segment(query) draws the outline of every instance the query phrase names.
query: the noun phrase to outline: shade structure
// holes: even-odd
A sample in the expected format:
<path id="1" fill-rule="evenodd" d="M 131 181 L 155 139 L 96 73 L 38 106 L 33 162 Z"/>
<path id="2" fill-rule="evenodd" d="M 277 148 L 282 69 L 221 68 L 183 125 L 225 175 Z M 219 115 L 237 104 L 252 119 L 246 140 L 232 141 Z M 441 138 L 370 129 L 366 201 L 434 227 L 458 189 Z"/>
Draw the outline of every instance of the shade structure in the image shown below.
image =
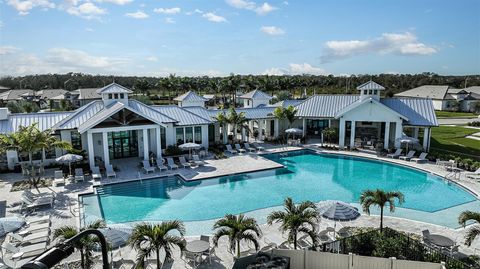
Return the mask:
<path id="1" fill-rule="evenodd" d="M 7 217 L 5 218 L 0 218 L 0 238 L 4 237 L 7 233 L 12 232 L 13 232 L 19 229 L 24 225 L 25 225 L 25 221 L 23 218 L 13 217 Z"/>
<path id="2" fill-rule="evenodd" d="M 409 145 L 412 144 L 412 145 L 420 142 L 419 141 L 417 138 L 409 137 L 405 135 L 404 135 L 396 140 L 403 144 L 406 144 L 406 150 L 408 153 Z"/>
<path id="3" fill-rule="evenodd" d="M 69 169 L 70 175 L 72 174 L 71 169 L 71 163 L 83 160 L 83 158 L 81 155 L 71 154 L 66 154 L 54 159 L 58 162 L 67 163 L 69 164 Z"/>
<path id="4" fill-rule="evenodd" d="M 320 215 L 324 218 L 334 221 L 334 233 L 336 233 L 336 222 L 338 221 L 342 222 L 343 221 L 349 221 L 357 219 L 360 215 L 358 209 L 342 201 L 330 200 L 318 203 L 317 209 Z"/>
<path id="5" fill-rule="evenodd" d="M 129 238 L 132 233 L 133 229 L 132 227 L 125 225 L 111 225 L 105 228 L 100 228 L 99 231 L 105 236 L 106 240 L 109 244 L 112 249 L 115 249 L 126 245 Z"/>
<path id="6" fill-rule="evenodd" d="M 190 143 L 185 143 L 180 145 L 179 148 L 185 150 L 189 150 L 189 158 L 191 155 L 191 151 L 195 149 L 198 149 L 202 146 L 200 145 L 195 143 L 189 142 Z"/>
<path id="7" fill-rule="evenodd" d="M 285 132 L 286 133 L 290 133 L 288 134 L 292 133 L 295 134 L 299 133 L 303 133 L 303 130 L 296 128 L 288 128 L 290 129 L 286 129 Z"/>

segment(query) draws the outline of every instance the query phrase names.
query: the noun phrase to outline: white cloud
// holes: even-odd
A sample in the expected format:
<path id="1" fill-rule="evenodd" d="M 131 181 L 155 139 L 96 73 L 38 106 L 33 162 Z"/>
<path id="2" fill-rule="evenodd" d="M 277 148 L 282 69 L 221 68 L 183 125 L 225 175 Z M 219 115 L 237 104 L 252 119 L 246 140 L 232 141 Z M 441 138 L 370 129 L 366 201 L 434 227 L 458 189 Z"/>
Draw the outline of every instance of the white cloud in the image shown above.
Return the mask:
<path id="1" fill-rule="evenodd" d="M 203 14 L 202 17 L 205 18 L 210 21 L 218 23 L 223 22 L 227 22 L 226 18 L 223 17 L 215 14 L 213 12 L 210 12 Z"/>
<path id="2" fill-rule="evenodd" d="M 271 35 L 281 35 L 285 34 L 285 31 L 283 29 L 273 26 L 262 26 L 260 29 L 260 31 L 266 34 Z"/>
<path id="3" fill-rule="evenodd" d="M 261 5 L 257 5 L 257 3 L 252 1 L 244 0 L 226 0 L 226 3 L 231 6 L 238 9 L 243 9 L 253 11 L 257 13 L 259 15 L 265 15 L 277 9 L 277 8 L 273 6 L 266 2 L 265 2 Z"/>
<path id="4" fill-rule="evenodd" d="M 260 15 L 265 15 L 273 11 L 277 8 L 265 2 L 266 3 L 262 3 L 264 4 L 260 6 L 255 9 L 255 12 Z"/>
<path id="5" fill-rule="evenodd" d="M 175 24 L 177 22 L 172 18 L 168 17 L 166 18 L 165 19 L 165 23 L 171 24 Z"/>
<path id="6" fill-rule="evenodd" d="M 115 4 L 119 5 L 123 5 L 133 2 L 133 0 L 98 0 L 96 1 L 102 3 L 102 2 Z"/>
<path id="7" fill-rule="evenodd" d="M 88 28 L 85 28 L 85 31 L 90 32 L 94 32 L 94 29 L 90 28 L 86 27 Z"/>
<path id="8" fill-rule="evenodd" d="M 136 12 L 130 13 L 126 13 L 125 16 L 136 19 L 145 19 L 149 17 L 149 15 L 142 11 L 138 10 Z"/>
<path id="9" fill-rule="evenodd" d="M 20 15 L 27 15 L 33 8 L 38 7 L 45 9 L 52 9 L 56 7 L 55 3 L 51 2 L 47 0 L 8 0 L 7 3 L 9 5 L 16 9 Z"/>
<path id="10" fill-rule="evenodd" d="M 97 18 L 101 15 L 106 14 L 106 10 L 100 8 L 91 2 L 87 2 L 80 5 L 76 6 L 75 5 L 71 6 L 66 9 L 67 13 L 80 17 L 87 19 L 90 19 Z"/>
<path id="11" fill-rule="evenodd" d="M 181 12 L 181 8 L 179 7 L 174 7 L 172 8 L 155 8 L 154 11 L 155 13 L 166 14 L 170 14 L 170 15 L 179 13 Z"/>
<path id="12" fill-rule="evenodd" d="M 417 37 L 413 34 L 409 32 L 403 33 L 383 33 L 379 38 L 364 40 L 356 40 L 340 41 L 334 40 L 326 42 L 324 52 L 321 58 L 322 62 L 331 61 L 337 59 L 352 57 L 358 55 L 372 53 L 387 54 L 389 53 L 401 55 L 430 55 L 439 52 L 437 48 L 425 44 L 418 41 Z"/>
<path id="13" fill-rule="evenodd" d="M 19 48 L 12 46 L 0 46 L 0 55 L 5 55 L 14 53 L 18 51 L 19 49 Z"/>
<path id="14" fill-rule="evenodd" d="M 157 62 L 158 60 L 158 58 L 154 56 L 150 56 L 145 59 L 148 61 L 153 62 Z"/>
<path id="15" fill-rule="evenodd" d="M 317 67 L 315 67 L 307 63 L 299 63 L 301 64 L 294 63 L 290 63 L 288 68 L 287 69 L 275 68 L 277 67 L 271 68 L 266 70 L 263 74 L 274 75 L 300 75 L 304 74 L 317 75 L 325 75 L 329 74 L 325 69 Z"/>

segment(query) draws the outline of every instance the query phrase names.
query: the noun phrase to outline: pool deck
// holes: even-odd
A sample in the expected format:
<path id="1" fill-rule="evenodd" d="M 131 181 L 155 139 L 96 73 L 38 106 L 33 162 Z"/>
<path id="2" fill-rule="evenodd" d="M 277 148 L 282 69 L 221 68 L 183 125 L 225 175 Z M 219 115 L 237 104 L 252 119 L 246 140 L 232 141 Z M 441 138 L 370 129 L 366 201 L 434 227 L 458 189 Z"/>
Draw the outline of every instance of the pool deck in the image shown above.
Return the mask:
<path id="1" fill-rule="evenodd" d="M 140 178 L 155 177 L 163 175 L 179 174 L 186 180 L 206 179 L 211 177 L 269 169 L 274 169 L 282 166 L 255 154 L 245 154 L 220 160 L 207 160 L 207 165 L 201 168 L 187 169 L 180 169 L 172 171 L 151 173 L 147 175 L 142 173 L 140 169 L 136 167 L 136 162 L 130 163 L 129 167 L 119 162 L 121 169 L 117 173 L 117 179 L 101 181 L 105 184 L 133 180 Z M 82 183 L 73 183 L 58 187 L 40 188 L 41 191 L 55 192 L 57 196 L 53 209 L 42 209 L 30 215 L 52 215 L 52 229 L 58 228 L 65 225 L 79 226 L 79 219 L 77 211 L 78 204 L 77 200 L 78 194 L 92 192 L 94 183 L 88 180 Z M 480 239 L 475 240 L 471 247 L 463 246 L 463 239 L 467 230 L 463 228 L 454 229 L 417 221 L 385 216 L 385 225 L 392 228 L 420 235 L 422 230 L 428 229 L 433 233 L 439 233 L 454 239 L 460 246 L 460 251 L 469 254 L 480 253 Z M 23 180 L 23 175 L 14 173 L 0 174 L 0 183 L 5 183 L 4 185 L 0 184 L 0 200 L 7 200 L 7 216 L 19 215 L 21 192 L 10 192 L 11 187 L 14 182 Z M 360 152 L 325 150 L 319 150 L 313 145 L 307 145 L 303 148 L 310 148 L 322 153 L 347 155 L 382 160 L 419 169 L 445 177 L 449 172 L 434 164 L 417 164 L 394 159 L 380 158 L 372 154 Z M 219 246 L 216 251 L 218 257 L 212 266 L 202 266 L 198 268 L 231 268 L 233 261 L 231 254 L 227 252 L 226 240 L 220 240 Z M 261 225 L 264 237 L 261 241 L 261 246 L 265 245 L 266 237 L 270 241 L 280 243 L 285 240 L 278 229 L 278 225 Z M 374 215 L 370 216 L 363 214 L 356 220 L 343 226 L 378 227 L 379 217 Z M 478 196 L 480 192 L 480 183 L 467 179 L 462 171 L 457 179 L 451 179 L 470 190 Z M 167 268 L 185 268 L 185 263 L 180 257 L 180 253 L 176 250 L 174 254 L 175 262 Z M 267 153 L 295 150 L 302 149 L 297 147 L 285 147 L 273 146 L 266 149 Z M 130 252 L 126 247 L 121 257 L 134 258 L 134 252 Z M 321 220 L 321 227 L 333 226 L 333 222 L 326 220 Z M 54 170 L 49 168 L 46 172 L 46 177 L 52 177 Z M 78 255 L 73 255 L 69 260 L 78 259 Z M 199 238 L 197 237 L 188 237 L 187 241 Z M 213 220 L 204 224 L 209 226 Z M 57 243 L 54 240 L 51 244 Z"/>

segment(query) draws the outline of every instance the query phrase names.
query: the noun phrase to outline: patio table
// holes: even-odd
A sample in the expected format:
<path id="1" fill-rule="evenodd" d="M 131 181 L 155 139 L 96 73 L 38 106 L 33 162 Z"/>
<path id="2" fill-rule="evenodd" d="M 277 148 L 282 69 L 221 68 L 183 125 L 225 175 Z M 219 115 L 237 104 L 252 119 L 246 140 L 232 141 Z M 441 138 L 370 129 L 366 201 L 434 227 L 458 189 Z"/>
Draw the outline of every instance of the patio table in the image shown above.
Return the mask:
<path id="1" fill-rule="evenodd" d="M 451 239 L 442 235 L 436 234 L 431 234 L 430 237 L 430 241 L 434 244 L 441 247 L 451 247 L 455 245 L 455 242 Z"/>
<path id="2" fill-rule="evenodd" d="M 208 250 L 209 250 L 210 246 L 209 242 L 204 241 L 200 240 L 196 240 L 194 241 L 188 242 L 186 246 L 186 250 L 192 253 L 196 253 L 196 254 L 204 252 Z"/>

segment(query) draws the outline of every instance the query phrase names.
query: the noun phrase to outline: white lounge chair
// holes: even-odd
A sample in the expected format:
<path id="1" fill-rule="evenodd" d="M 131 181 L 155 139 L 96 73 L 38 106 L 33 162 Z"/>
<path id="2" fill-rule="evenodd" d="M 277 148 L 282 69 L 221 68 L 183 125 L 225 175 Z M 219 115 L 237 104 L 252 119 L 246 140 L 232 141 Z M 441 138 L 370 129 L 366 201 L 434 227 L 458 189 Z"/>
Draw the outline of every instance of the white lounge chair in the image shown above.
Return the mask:
<path id="1" fill-rule="evenodd" d="M 32 209 L 34 210 L 38 208 L 38 207 L 47 206 L 53 207 L 54 199 L 53 197 L 41 197 L 34 199 L 32 199 L 26 196 L 22 195 L 21 199 L 22 203 L 21 209 Z"/>
<path id="2" fill-rule="evenodd" d="M 27 234 L 30 234 L 38 232 L 47 230 L 48 232 L 50 229 L 50 223 L 42 223 L 38 224 L 34 224 L 30 225 L 24 229 L 18 232 L 18 234 L 23 236 Z"/>
<path id="3" fill-rule="evenodd" d="M 18 234 L 12 233 L 7 234 L 8 239 L 9 237 L 9 242 L 15 244 L 15 245 L 30 244 L 46 242 L 50 241 L 49 240 L 49 232 L 50 231 L 46 230 L 44 231 L 38 232 L 22 236 Z"/>
<path id="4" fill-rule="evenodd" d="M 163 159 L 157 158 L 156 161 L 157 167 L 160 171 L 164 170 L 168 170 L 168 169 L 165 165 L 164 167 L 163 161 L 164 163 Z"/>
<path id="5" fill-rule="evenodd" d="M 244 143 L 244 148 L 250 152 L 256 152 L 256 149 L 252 147 L 250 147 L 249 143 Z"/>
<path id="6" fill-rule="evenodd" d="M 175 164 L 173 158 L 166 158 L 167 160 L 167 166 L 171 169 L 178 169 L 178 165 Z"/>
<path id="7" fill-rule="evenodd" d="M 264 147 L 259 145 L 260 144 L 254 143 L 253 142 L 254 147 L 259 151 L 263 151 L 266 149 Z"/>
<path id="8" fill-rule="evenodd" d="M 428 154 L 429 153 L 422 152 L 418 158 L 412 158 L 411 161 L 413 161 L 417 163 L 424 163 L 429 161 L 426 158 L 426 157 Z"/>
<path id="9" fill-rule="evenodd" d="M 196 165 L 200 166 L 204 166 L 205 164 L 205 162 L 201 160 L 200 159 L 198 155 L 193 155 L 192 158 L 193 156 L 193 161 Z"/>
<path id="10" fill-rule="evenodd" d="M 400 156 L 399 159 L 403 160 L 408 161 L 415 155 L 415 151 L 413 150 L 409 151 L 405 156 Z"/>
<path id="11" fill-rule="evenodd" d="M 390 158 L 398 158 L 401 154 L 403 150 L 404 149 L 398 149 L 392 154 L 387 154 L 387 157 Z"/>
<path id="12" fill-rule="evenodd" d="M 53 183 L 54 186 L 65 185 L 65 180 L 63 175 L 63 171 L 58 170 L 54 172 L 54 176 Z"/>
<path id="13" fill-rule="evenodd" d="M 245 149 L 241 148 L 240 144 L 235 144 L 235 146 L 236 150 L 240 153 L 244 153 L 247 151 Z"/>
<path id="14" fill-rule="evenodd" d="M 232 146 L 228 144 L 226 146 L 226 151 L 232 154 L 237 154 L 238 152 L 236 150 L 232 149 Z"/>
<path id="15" fill-rule="evenodd" d="M 92 174 L 91 173 L 92 178 L 95 182 L 95 180 L 100 180 L 102 179 L 102 175 L 101 175 L 99 167 L 95 166 L 91 168 Z"/>
<path id="16" fill-rule="evenodd" d="M 465 177 L 470 179 L 479 180 L 480 180 L 480 168 L 477 169 L 477 170 L 473 172 L 465 173 Z"/>
<path id="17" fill-rule="evenodd" d="M 49 215 L 45 215 L 41 216 L 33 216 L 26 218 L 26 224 L 28 225 L 32 225 L 44 223 L 51 223 L 51 216 Z"/>
<path id="18" fill-rule="evenodd" d="M 76 168 L 75 171 L 75 178 L 74 176 L 75 182 L 80 182 L 80 181 L 84 182 L 85 181 L 85 177 L 83 171 L 83 169 L 81 168 Z"/>
<path id="19" fill-rule="evenodd" d="M 13 259 L 19 259 L 29 257 L 36 256 L 40 254 L 45 250 L 47 245 L 46 242 L 39 243 L 26 246 L 18 248 L 14 246 L 7 242 L 3 242 L 5 243 L 2 245 L 2 249 L 3 248 L 12 254 L 14 254 L 10 257 Z"/>
<path id="20" fill-rule="evenodd" d="M 35 200 L 39 198 L 48 198 L 55 199 L 55 197 L 56 197 L 54 193 L 48 192 L 34 193 L 30 191 L 32 190 L 24 190 L 22 194 L 22 196 L 24 196 L 30 198 L 31 200 Z"/>
<path id="21" fill-rule="evenodd" d="M 115 177 L 116 179 L 116 174 L 112 166 L 113 165 L 107 165 L 105 166 L 106 170 L 107 178 L 111 177 Z"/>
<path id="22" fill-rule="evenodd" d="M 183 167 L 184 168 L 190 168 L 191 166 L 191 164 L 187 162 L 184 156 L 180 156 L 179 159 L 180 163 Z"/>
<path id="23" fill-rule="evenodd" d="M 155 170 L 155 168 L 151 166 L 149 161 L 145 160 L 141 163 L 143 163 L 143 171 L 144 169 L 145 173 L 154 172 Z"/>

